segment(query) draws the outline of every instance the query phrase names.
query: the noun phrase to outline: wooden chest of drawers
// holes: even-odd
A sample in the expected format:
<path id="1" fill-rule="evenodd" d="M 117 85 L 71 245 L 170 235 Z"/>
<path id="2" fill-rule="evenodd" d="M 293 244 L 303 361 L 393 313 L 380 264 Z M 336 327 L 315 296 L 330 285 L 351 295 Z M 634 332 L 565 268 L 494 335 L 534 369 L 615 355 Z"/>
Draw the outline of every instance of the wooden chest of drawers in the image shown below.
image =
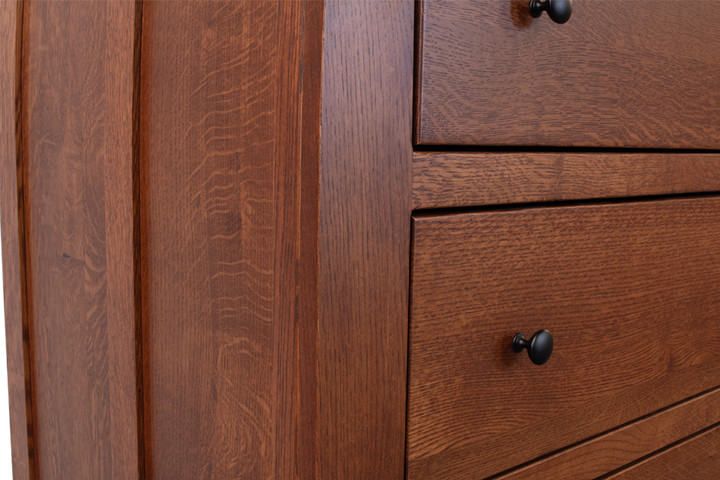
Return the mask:
<path id="1" fill-rule="evenodd" d="M 718 304 L 720 153 L 720 45 L 717 1 L 575 0 L 572 19 L 563 26 L 529 16 L 527 0 L 466 2 L 358 0 L 25 2 L 0 1 L 0 141 L 3 268 L 15 479 L 139 480 L 258 479 L 391 480 L 429 478 L 716 478 L 720 469 L 717 426 L 720 419 Z M 509 346 L 513 335 L 545 328 L 555 335 L 555 353 L 539 368 Z"/>

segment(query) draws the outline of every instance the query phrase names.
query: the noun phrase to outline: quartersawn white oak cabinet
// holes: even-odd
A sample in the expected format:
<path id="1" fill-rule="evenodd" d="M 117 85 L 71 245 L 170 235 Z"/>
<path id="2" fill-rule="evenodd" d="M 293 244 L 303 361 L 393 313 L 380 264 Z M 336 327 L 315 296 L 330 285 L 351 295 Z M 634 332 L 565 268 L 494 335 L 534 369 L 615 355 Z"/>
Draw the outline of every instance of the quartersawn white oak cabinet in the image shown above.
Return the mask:
<path id="1" fill-rule="evenodd" d="M 15 480 L 433 479 L 450 478 L 716 478 L 720 469 L 720 404 L 718 348 L 720 140 L 720 55 L 719 6 L 715 1 L 574 0 L 572 18 L 563 26 L 529 14 L 528 0 L 444 1 L 323 0 L 213 1 L 61 1 L 5 0 L 0 3 L 0 200 L 13 466 Z M 555 347 L 547 363 L 537 366 L 511 346 L 514 335 L 543 329 L 552 333 Z"/>

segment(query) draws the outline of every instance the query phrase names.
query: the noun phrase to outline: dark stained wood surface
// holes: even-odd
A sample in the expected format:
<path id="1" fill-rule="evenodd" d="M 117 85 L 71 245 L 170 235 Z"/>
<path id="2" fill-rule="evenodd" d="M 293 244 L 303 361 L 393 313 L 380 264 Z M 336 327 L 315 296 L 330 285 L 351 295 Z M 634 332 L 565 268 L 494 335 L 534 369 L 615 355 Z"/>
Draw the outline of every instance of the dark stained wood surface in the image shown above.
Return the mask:
<path id="1" fill-rule="evenodd" d="M 142 2 L 1 2 L 0 46 L 3 257 L 12 264 L 5 270 L 15 478 L 34 478 L 33 433 L 39 438 L 38 478 L 252 478 L 395 479 L 403 477 L 404 467 L 412 148 L 411 129 L 413 2 L 330 1 L 326 12 L 324 2 L 147 2 L 140 24 Z M 654 264 L 653 280 L 673 268 L 660 287 L 635 279 L 640 291 L 664 296 L 657 307 L 628 293 L 610 306 L 568 304 L 559 317 L 577 319 L 575 308 L 599 323 L 597 309 L 616 314 L 629 304 L 661 324 L 676 313 L 689 330 L 666 348 L 654 342 L 656 388 L 629 387 L 589 413 L 600 420 L 579 426 L 612 425 L 717 381 L 712 341 L 695 351 L 685 348 L 703 320 L 690 314 L 717 310 L 717 294 L 705 288 L 716 281 L 717 255 L 703 245 L 718 236 L 716 203 L 678 213 L 620 215 L 611 233 L 581 238 L 601 253 L 576 263 L 621 259 L 607 274 L 616 280 L 629 253 L 602 244 L 628 231 L 645 234 L 618 240 L 649 244 L 651 261 L 665 253 L 673 265 Z M 657 163 L 640 190 L 675 188 L 663 168 L 683 168 L 686 187 L 708 189 L 716 177 L 696 178 L 705 167 L 686 162 L 683 167 Z M 511 440 L 494 442 L 478 456 L 474 440 L 451 447 L 450 474 L 489 452 L 491 458 Z M 24 243 L 28 242 L 28 306 L 23 317 Z M 684 418 L 683 429 L 713 412 L 709 404 Z M 21 129 L 15 134 L 15 94 L 22 87 Z M 616 215 L 574 216 L 578 229 L 594 218 L 614 223 Z M 687 243 L 690 237 L 696 253 L 669 251 L 670 240 Z M 633 188 L 640 172 L 630 169 L 614 176 Z M 13 56 L 24 25 L 24 63 Z M 558 434 L 553 448 L 578 439 Z M 562 192 L 583 191 L 568 178 Z M 599 390 L 615 381 L 603 370 Z M 512 428 L 533 416 L 522 409 Z M 652 219 L 662 238 L 650 240 Z M 410 459 L 413 475 L 425 460 Z M 29 392 L 31 352 L 34 398 Z M 34 400 L 35 418 L 23 411 Z M 672 392 L 660 400 L 652 388 Z M 506 259 L 528 259 L 518 250 Z M 687 303 L 662 308 L 678 297 Z M 142 390 L 136 393 L 138 364 Z M 143 55 L 140 69 L 132 55 Z M 671 283 L 680 293 L 662 290 Z M 565 169 L 551 170 L 564 179 Z"/>
<path id="2" fill-rule="evenodd" d="M 298 407 L 295 414 L 298 418 L 298 431 L 293 444 L 297 451 L 297 479 L 312 479 L 317 477 L 317 418 L 318 414 L 317 351 L 319 303 L 318 295 L 319 283 L 319 226 L 321 97 L 322 79 L 321 75 L 324 19 L 324 2 L 311 1 L 305 2 L 303 42 L 302 89 L 302 113 L 300 118 L 302 129 L 301 144 L 300 185 L 299 189 L 300 203 L 299 261 L 295 277 L 287 280 L 297 283 L 298 300 L 298 325 L 295 332 L 298 339 L 298 375 L 299 393 Z M 286 301 L 293 301 L 293 297 L 286 297 Z"/>
<path id="3" fill-rule="evenodd" d="M 143 324 L 147 473 L 152 479 L 188 479 L 271 478 L 273 474 L 275 397 L 273 297 L 274 291 L 274 181 L 275 86 L 273 79 L 276 42 L 268 39 L 278 33 L 276 2 L 147 2 L 144 7 L 141 65 L 141 128 L 143 271 Z"/>
<path id="4" fill-rule="evenodd" d="M 720 191 L 720 154 L 644 154 L 538 153 L 532 154 L 510 153 L 415 153 L 413 157 L 413 208 L 418 209 L 586 199 Z"/>
<path id="5" fill-rule="evenodd" d="M 319 262 L 318 381 L 318 478 L 325 480 L 400 479 L 404 473 L 407 331 L 411 195 L 411 121 L 414 3 L 410 1 L 327 0 L 324 35 Z"/>
<path id="6" fill-rule="evenodd" d="M 628 464 L 695 433 L 720 421 L 720 390 L 715 390 L 672 407 L 655 415 L 650 416 L 568 449 L 497 478 L 497 480 L 545 479 L 562 480 L 591 480 Z M 679 476 L 677 478 L 699 478 Z"/>
<path id="7" fill-rule="evenodd" d="M 324 1 L 281 1 L 279 5 L 279 23 L 277 85 L 275 116 L 277 124 L 276 138 L 275 197 L 275 286 L 274 297 L 275 351 L 274 356 L 277 411 L 275 419 L 274 442 L 276 446 L 274 478 L 280 479 L 295 474 L 294 478 L 313 479 L 316 474 L 317 357 L 318 213 L 321 109 L 320 105 L 323 17 Z"/>
<path id="8" fill-rule="evenodd" d="M 424 0 L 420 31 L 415 141 L 420 144 L 495 145 L 547 145 L 572 146 L 717 148 L 720 143 L 720 34 L 720 3 L 714 0 L 688 0 L 677 2 L 662 0 L 574 0 L 572 17 L 564 26 L 553 23 L 546 14 L 535 20 L 528 15 L 527 0 L 460 0 L 456 1 Z"/>
<path id="9" fill-rule="evenodd" d="M 22 140 L 27 261 L 28 310 L 30 331 L 33 411 L 37 477 L 43 479 L 137 479 L 139 473 L 136 388 L 132 160 L 133 53 L 136 3 L 123 1 L 100 2 L 24 2 L 22 85 Z"/>
<path id="10" fill-rule="evenodd" d="M 439 216 L 417 216 L 414 221 L 408 399 L 408 479 L 483 478 L 577 442 L 720 385 L 720 332 L 714 327 L 720 302 L 720 252 L 716 246 L 720 233 L 720 197 L 661 201 L 496 211 Z M 510 347 L 512 336 L 519 332 L 529 335 L 544 327 L 552 332 L 556 348 L 547 364 L 535 367 L 524 354 L 515 354 Z"/>
<path id="11" fill-rule="evenodd" d="M 320 72 L 323 2 L 192 2 L 145 2 L 143 16 L 140 131 L 143 327 L 147 475 L 155 480 L 260 478 L 315 477 L 318 227 L 320 92 Z"/>
<path id="12" fill-rule="evenodd" d="M 31 387 L 30 378 L 25 287 L 25 248 L 22 184 L 22 168 L 18 125 L 20 106 L 19 102 L 22 12 L 22 3 L 14 1 L 1 1 L 0 6 L 0 214 L 2 237 L 2 259 L 8 386 L 9 414 L 11 437 L 12 468 L 14 480 L 35 480 L 32 439 L 32 409 L 30 391 Z"/>
<path id="13" fill-rule="evenodd" d="M 626 469 L 606 478 L 605 480 L 674 480 L 681 479 L 712 480 L 720 477 L 720 424 L 692 438 Z"/>

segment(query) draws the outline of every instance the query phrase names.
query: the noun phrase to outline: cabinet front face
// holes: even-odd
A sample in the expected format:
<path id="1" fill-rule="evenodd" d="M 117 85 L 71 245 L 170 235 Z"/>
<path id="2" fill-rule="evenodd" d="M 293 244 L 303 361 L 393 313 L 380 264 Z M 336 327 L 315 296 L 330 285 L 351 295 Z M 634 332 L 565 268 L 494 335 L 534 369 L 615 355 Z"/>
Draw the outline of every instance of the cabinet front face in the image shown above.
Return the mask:
<path id="1" fill-rule="evenodd" d="M 419 3 L 415 142 L 422 145 L 518 145 L 671 148 L 716 148 L 720 137 L 720 18 L 720 2 L 709 0 L 668 1 L 664 0 L 574 0 L 571 18 L 564 24 L 556 24 L 544 13 L 538 18 L 531 17 L 528 0 L 463 0 L 457 1 L 425 0 Z"/>
<path id="2" fill-rule="evenodd" d="M 413 236 L 408 403 L 408 479 L 484 478 L 624 424 L 717 386 L 720 382 L 720 332 L 715 326 L 719 304 L 720 256 L 716 246 L 720 233 L 720 197 L 645 202 L 505 210 L 438 216 L 415 215 Z M 554 350 L 547 363 L 535 366 L 525 352 L 515 353 L 512 348 L 513 337 L 520 332 L 529 337 L 544 328 L 554 337 Z"/>

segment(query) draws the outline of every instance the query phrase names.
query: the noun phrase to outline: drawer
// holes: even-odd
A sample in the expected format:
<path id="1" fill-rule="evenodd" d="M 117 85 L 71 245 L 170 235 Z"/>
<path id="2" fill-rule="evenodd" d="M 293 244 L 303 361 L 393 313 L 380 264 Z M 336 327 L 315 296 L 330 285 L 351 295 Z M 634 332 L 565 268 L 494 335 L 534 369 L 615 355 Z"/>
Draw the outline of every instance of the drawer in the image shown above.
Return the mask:
<path id="1" fill-rule="evenodd" d="M 720 425 L 716 425 L 668 449 L 658 453 L 630 467 L 610 476 L 605 480 L 672 480 L 685 479 L 708 480 L 720 478 Z"/>
<path id="2" fill-rule="evenodd" d="M 541 458 L 499 476 L 494 476 L 492 480 L 595 480 L 611 472 L 615 472 L 648 458 L 660 455 L 664 451 L 705 431 L 720 422 L 720 387 L 641 418 L 628 424 Z M 716 478 L 689 475 L 674 477 L 689 479 Z M 641 478 L 657 480 L 657 476 L 649 475 Z M 686 463 L 688 468 L 697 458 Z M 715 468 L 720 472 L 717 464 Z"/>
<path id="3" fill-rule="evenodd" d="M 425 0 L 419 3 L 417 46 L 415 143 L 422 145 L 501 145 L 675 148 L 717 148 L 720 143 L 720 21 L 720 3 L 716 0 L 574 0 L 571 19 L 563 25 L 553 23 L 545 13 L 536 20 L 529 15 L 528 0 L 461 0 L 457 1 Z"/>
<path id="4" fill-rule="evenodd" d="M 485 478 L 601 433 L 720 385 L 720 227 L 720 197 L 641 202 L 495 210 L 486 212 L 414 217 L 413 230 L 407 436 L 408 479 Z M 518 331 L 530 335 L 543 328 L 552 332 L 555 348 L 547 364 L 533 365 L 526 353 L 513 353 L 511 340 Z"/>

